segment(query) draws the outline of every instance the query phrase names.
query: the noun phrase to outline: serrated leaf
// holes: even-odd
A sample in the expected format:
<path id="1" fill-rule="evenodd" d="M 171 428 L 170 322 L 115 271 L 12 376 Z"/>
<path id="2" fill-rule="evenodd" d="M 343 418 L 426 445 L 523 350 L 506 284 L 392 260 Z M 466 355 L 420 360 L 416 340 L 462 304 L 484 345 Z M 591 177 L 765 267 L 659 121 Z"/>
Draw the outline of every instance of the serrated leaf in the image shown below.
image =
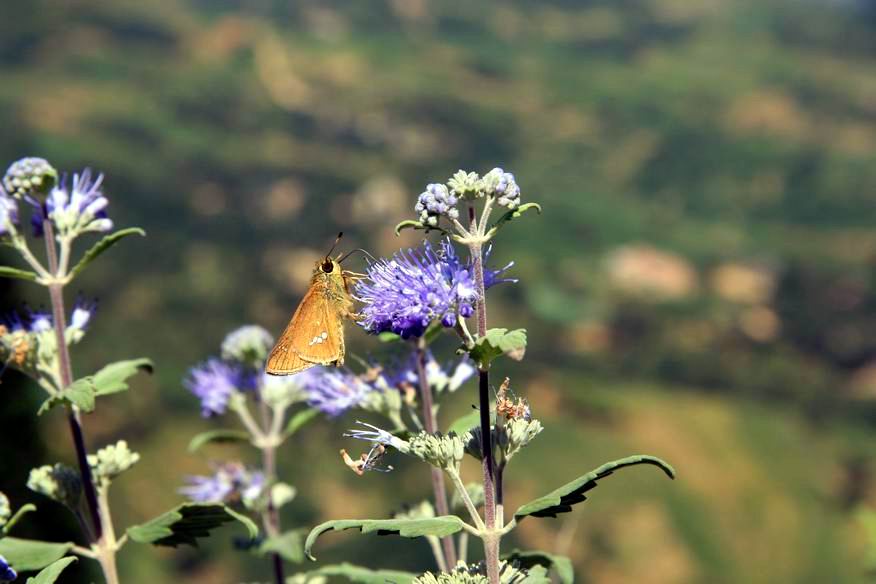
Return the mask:
<path id="1" fill-rule="evenodd" d="M 35 577 L 28 577 L 27 584 L 53 584 L 58 578 L 63 570 L 69 565 L 78 559 L 75 557 L 66 557 L 54 562 L 39 572 Z"/>
<path id="2" fill-rule="evenodd" d="M 497 229 L 506 223 L 514 219 L 519 218 L 522 214 L 531 209 L 536 210 L 538 214 L 541 214 L 542 210 L 541 206 L 536 203 L 526 203 L 506 212 L 491 226 L 490 231 L 496 230 Z"/>
<path id="3" fill-rule="evenodd" d="M 308 408 L 309 409 L 302 410 L 293 415 L 289 420 L 284 431 L 286 436 L 290 436 L 296 432 L 302 427 L 315 418 L 320 413 L 318 409 Z"/>
<path id="4" fill-rule="evenodd" d="M 261 554 L 276 553 L 286 560 L 293 563 L 301 563 L 304 559 L 303 544 L 305 529 L 295 529 L 267 539 L 259 546 L 258 551 Z"/>
<path id="5" fill-rule="evenodd" d="M 245 526 L 252 540 L 258 535 L 258 528 L 250 519 L 221 504 L 185 503 L 145 523 L 128 528 L 127 532 L 131 540 L 141 543 L 150 543 L 154 545 L 175 547 L 181 544 L 187 544 L 197 547 L 197 538 L 209 536 L 210 532 L 225 523 L 237 520 Z"/>
<path id="6" fill-rule="evenodd" d="M 104 367 L 92 376 L 92 381 L 95 388 L 95 394 L 99 396 L 107 395 L 128 390 L 127 380 L 141 371 L 151 374 L 154 368 L 151 360 L 146 358 L 133 359 L 115 362 Z"/>
<path id="7" fill-rule="evenodd" d="M 0 531 L 3 535 L 8 534 L 15 525 L 28 513 L 36 511 L 37 507 L 34 504 L 28 503 L 19 508 L 15 513 L 5 524 Z"/>
<path id="8" fill-rule="evenodd" d="M 448 428 L 448 432 L 454 432 L 458 435 L 463 436 L 469 429 L 479 426 L 480 422 L 480 411 L 473 409 L 468 413 L 454 421 Z"/>
<path id="9" fill-rule="evenodd" d="M 658 458 L 645 455 L 635 455 L 607 463 L 551 492 L 520 507 L 515 513 L 515 517 L 520 520 L 527 516 L 542 517 L 554 517 L 558 514 L 571 511 L 572 506 L 586 500 L 585 493 L 595 487 L 598 481 L 610 475 L 615 471 L 622 468 L 642 464 L 650 464 L 656 466 L 665 472 L 670 479 L 675 479 L 675 471 L 669 464 Z"/>
<path id="10" fill-rule="evenodd" d="M 120 230 L 104 237 L 90 248 L 83 256 L 70 272 L 70 277 L 72 278 L 79 274 L 87 265 L 123 238 L 134 234 L 145 236 L 146 234 L 144 230 L 135 227 Z"/>
<path id="11" fill-rule="evenodd" d="M 333 530 L 359 529 L 364 533 L 376 532 L 380 535 L 397 534 L 403 537 L 412 538 L 426 536 L 444 537 L 461 531 L 465 524 L 459 517 L 450 515 L 431 518 L 415 519 L 352 520 L 336 520 L 324 522 L 311 530 L 305 541 L 304 552 L 308 558 L 315 561 L 315 557 L 311 553 L 312 546 L 323 533 Z"/>
<path id="12" fill-rule="evenodd" d="M 350 582 L 357 584 L 410 584 L 417 576 L 417 574 L 407 572 L 392 570 L 376 570 L 351 564 L 346 562 L 341 564 L 325 566 L 319 569 L 305 573 L 308 576 L 333 576 L 345 578 Z"/>
<path id="13" fill-rule="evenodd" d="M 41 415 L 56 406 L 62 404 L 68 404 L 76 406 L 83 412 L 88 413 L 94 411 L 96 393 L 94 385 L 90 376 L 74 381 L 71 385 L 45 400 L 40 407 L 37 414 Z"/>
<path id="14" fill-rule="evenodd" d="M 502 556 L 502 559 L 513 562 L 522 569 L 527 570 L 538 565 L 549 569 L 553 568 L 562 584 L 574 584 L 574 570 L 571 560 L 565 556 L 552 554 L 541 551 L 528 551 L 515 550 Z"/>
<path id="15" fill-rule="evenodd" d="M 227 429 L 218 429 L 200 433 L 194 436 L 191 440 L 188 446 L 188 452 L 194 453 L 206 444 L 214 442 L 220 443 L 239 442 L 245 442 L 250 440 L 250 435 L 246 432 L 241 430 Z"/>
<path id="16" fill-rule="evenodd" d="M 522 359 L 525 352 L 527 340 L 525 329 L 517 329 L 510 331 L 504 328 L 496 328 L 488 330 L 484 336 L 475 339 L 475 345 L 469 352 L 472 359 L 482 367 L 489 365 L 492 360 L 504 354 L 518 361 Z"/>
<path id="17" fill-rule="evenodd" d="M 5 537 L 0 540 L 0 556 L 3 556 L 13 569 L 20 572 L 40 570 L 62 558 L 73 546 L 71 542 L 61 543 L 22 539 L 13 537 Z"/>
<path id="18" fill-rule="evenodd" d="M 19 269 L 7 266 L 0 266 L 0 277 L 3 277 L 17 279 L 28 281 L 36 281 L 39 275 L 31 271 Z"/>

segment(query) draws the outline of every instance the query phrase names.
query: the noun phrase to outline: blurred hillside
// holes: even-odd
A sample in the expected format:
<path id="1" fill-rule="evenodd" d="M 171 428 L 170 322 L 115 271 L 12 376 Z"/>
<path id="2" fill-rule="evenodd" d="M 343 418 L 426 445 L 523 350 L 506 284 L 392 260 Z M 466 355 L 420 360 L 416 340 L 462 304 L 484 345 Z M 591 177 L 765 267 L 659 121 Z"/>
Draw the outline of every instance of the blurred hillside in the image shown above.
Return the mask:
<path id="1" fill-rule="evenodd" d="M 126 240 L 77 284 L 102 300 L 100 318 L 76 354 L 78 372 L 118 358 L 148 355 L 159 365 L 155 377 L 86 421 L 92 445 L 122 436 L 141 449 L 145 460 L 115 495 L 134 499 L 126 521 L 142 520 L 172 504 L 182 474 L 206 470 L 205 461 L 183 453 L 189 436 L 209 425 L 180 383 L 186 368 L 216 351 L 226 331 L 248 321 L 279 333 L 300 297 L 314 262 L 342 228 L 348 248 L 362 246 L 380 255 L 417 242 L 415 234 L 396 239 L 392 226 L 411 215 L 415 198 L 427 182 L 444 180 L 458 168 L 485 171 L 498 165 L 516 174 L 525 199 L 541 202 L 546 212 L 511 225 L 493 249 L 496 265 L 513 260 L 520 283 L 494 292 L 491 323 L 530 329 L 527 360 L 507 368 L 549 429 L 509 480 L 512 506 L 616 455 L 645 451 L 668 458 L 681 473 L 675 484 L 665 485 L 649 473 L 618 476 L 570 519 L 523 524 L 520 544 L 558 546 L 575 559 L 582 582 L 860 582 L 867 578 L 867 543 L 853 513 L 859 503 L 876 504 L 872 483 L 876 376 L 876 12 L 868 2 L 624 0 L 596 2 L 310 2 L 189 0 L 11 1 L 0 7 L 0 161 L 37 154 L 70 171 L 88 165 L 104 172 L 115 223 L 145 227 L 148 240 Z M 311 429 L 300 452 L 285 452 L 281 465 L 302 494 L 286 524 L 392 510 L 400 473 L 409 499 L 428 492 L 427 481 L 405 463 L 393 476 L 358 479 L 334 461 L 343 425 L 335 421 Z M 223 582 L 257 577 L 261 564 L 229 555 L 227 541 L 213 541 L 204 553 L 127 550 L 121 559 L 126 582 Z M 337 536 L 320 559 L 351 558 L 373 566 L 423 568 L 427 553 L 413 544 Z M 52 417 L 40 421 L 48 459 L 69 456 L 62 422 Z M 361 356 L 378 351 L 377 344 L 349 326 L 351 348 Z M 0 485 L 23 483 L 28 469 L 19 463 Z M 34 290 L 19 285 L 3 304 L 32 297 Z"/>

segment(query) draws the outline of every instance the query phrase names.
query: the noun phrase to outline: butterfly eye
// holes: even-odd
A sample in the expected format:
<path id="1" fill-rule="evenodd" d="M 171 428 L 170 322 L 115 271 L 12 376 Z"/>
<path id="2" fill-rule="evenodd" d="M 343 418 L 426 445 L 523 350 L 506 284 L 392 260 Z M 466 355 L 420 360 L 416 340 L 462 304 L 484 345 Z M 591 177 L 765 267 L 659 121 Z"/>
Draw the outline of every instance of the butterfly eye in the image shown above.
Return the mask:
<path id="1" fill-rule="evenodd" d="M 324 273 L 331 273 L 333 270 L 333 262 L 329 260 L 325 260 L 322 264 L 321 268 Z"/>

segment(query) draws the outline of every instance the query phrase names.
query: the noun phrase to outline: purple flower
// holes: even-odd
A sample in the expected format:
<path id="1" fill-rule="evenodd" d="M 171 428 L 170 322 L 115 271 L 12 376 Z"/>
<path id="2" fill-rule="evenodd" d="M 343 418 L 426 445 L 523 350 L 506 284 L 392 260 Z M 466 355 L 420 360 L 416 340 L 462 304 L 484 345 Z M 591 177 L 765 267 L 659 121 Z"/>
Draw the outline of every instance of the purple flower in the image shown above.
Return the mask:
<path id="1" fill-rule="evenodd" d="M 19 222 L 17 202 L 6 193 L 4 189 L 0 186 L 0 237 L 14 232 Z"/>
<path id="2" fill-rule="evenodd" d="M 233 393 L 240 390 L 242 378 L 240 369 L 231 364 L 216 358 L 212 358 L 203 364 L 190 370 L 189 375 L 183 384 L 201 400 L 202 416 L 207 417 L 223 414 L 227 408 L 229 400 Z"/>
<path id="3" fill-rule="evenodd" d="M 308 404 L 331 417 L 335 417 L 360 404 L 374 389 L 359 377 L 344 369 L 316 367 L 298 374 L 308 400 Z"/>
<path id="4" fill-rule="evenodd" d="M 52 330 L 54 321 L 52 314 L 45 310 L 35 310 L 25 307 L 24 315 L 14 312 L 6 313 L 0 321 L 11 331 L 17 331 L 21 330 L 34 333 L 40 333 Z M 69 334 L 72 330 L 81 333 L 85 331 L 97 308 L 97 302 L 84 300 L 80 298 L 76 302 L 70 315 L 67 329 Z M 80 340 L 82 336 L 78 336 L 75 341 Z"/>
<path id="5" fill-rule="evenodd" d="M 75 302 L 69 321 L 68 327 L 80 331 L 85 331 L 97 310 L 98 305 L 97 300 L 87 300 L 80 296 Z"/>
<path id="6" fill-rule="evenodd" d="M 427 351 L 424 368 L 429 385 L 438 393 L 445 391 L 454 392 L 473 376 L 476 370 L 468 358 L 464 357 L 455 363 L 448 363 L 444 366 L 438 363 L 431 351 Z M 419 389 L 419 376 L 416 363 L 416 353 L 412 353 L 409 357 L 398 366 L 383 372 L 374 384 L 376 389 L 401 388 L 409 385 Z"/>
<path id="7" fill-rule="evenodd" d="M 264 473 L 246 469 L 241 463 L 227 463 L 217 467 L 215 473 L 209 476 L 195 475 L 187 477 L 188 485 L 179 489 L 179 492 L 196 502 L 224 502 L 235 499 L 240 499 L 247 503 L 256 500 L 262 493 L 266 484 Z"/>
<path id="8" fill-rule="evenodd" d="M 0 555 L 0 582 L 10 582 L 14 581 L 17 577 L 17 573 L 12 569 L 10 565 L 4 557 Z"/>
<path id="9" fill-rule="evenodd" d="M 398 334 L 404 338 L 421 336 L 432 322 L 439 320 L 444 327 L 454 327 L 459 317 L 467 318 L 473 314 L 477 293 L 470 264 L 461 261 L 450 241 L 444 239 L 436 251 L 427 240 L 421 248 L 396 252 L 391 259 L 383 259 L 370 263 L 367 272 L 368 278 L 358 282 L 354 290 L 365 305 L 361 312 L 364 317 L 360 323 L 368 332 L 375 334 L 388 331 Z M 485 287 L 507 280 L 498 277 L 513 264 L 499 270 L 485 270 Z"/>
<path id="10" fill-rule="evenodd" d="M 59 235 L 76 235 L 87 231 L 106 232 L 113 228 L 113 224 L 106 212 L 108 200 L 101 191 L 103 177 L 102 173 L 92 180 L 90 169 L 84 169 L 81 174 L 74 174 L 71 186 L 67 186 L 67 177 L 63 177 L 49 193 L 44 206 L 32 200 L 35 210 L 31 217 L 32 224 L 35 236 L 39 237 L 43 235 L 44 212 L 47 212 Z"/>

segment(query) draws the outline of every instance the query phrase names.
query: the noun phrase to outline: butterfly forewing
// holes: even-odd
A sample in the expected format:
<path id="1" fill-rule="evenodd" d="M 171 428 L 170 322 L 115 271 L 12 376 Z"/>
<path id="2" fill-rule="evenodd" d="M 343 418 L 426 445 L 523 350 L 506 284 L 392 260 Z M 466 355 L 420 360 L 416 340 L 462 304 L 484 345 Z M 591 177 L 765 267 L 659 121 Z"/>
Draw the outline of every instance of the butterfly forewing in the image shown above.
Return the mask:
<path id="1" fill-rule="evenodd" d="M 297 373 L 315 365 L 343 365 L 344 353 L 343 316 L 347 313 L 350 302 L 344 281 L 339 274 L 323 274 L 317 271 L 307 292 L 268 358 L 266 368 L 267 373 L 278 375 L 289 375 Z M 340 280 L 340 286 L 335 280 Z"/>

